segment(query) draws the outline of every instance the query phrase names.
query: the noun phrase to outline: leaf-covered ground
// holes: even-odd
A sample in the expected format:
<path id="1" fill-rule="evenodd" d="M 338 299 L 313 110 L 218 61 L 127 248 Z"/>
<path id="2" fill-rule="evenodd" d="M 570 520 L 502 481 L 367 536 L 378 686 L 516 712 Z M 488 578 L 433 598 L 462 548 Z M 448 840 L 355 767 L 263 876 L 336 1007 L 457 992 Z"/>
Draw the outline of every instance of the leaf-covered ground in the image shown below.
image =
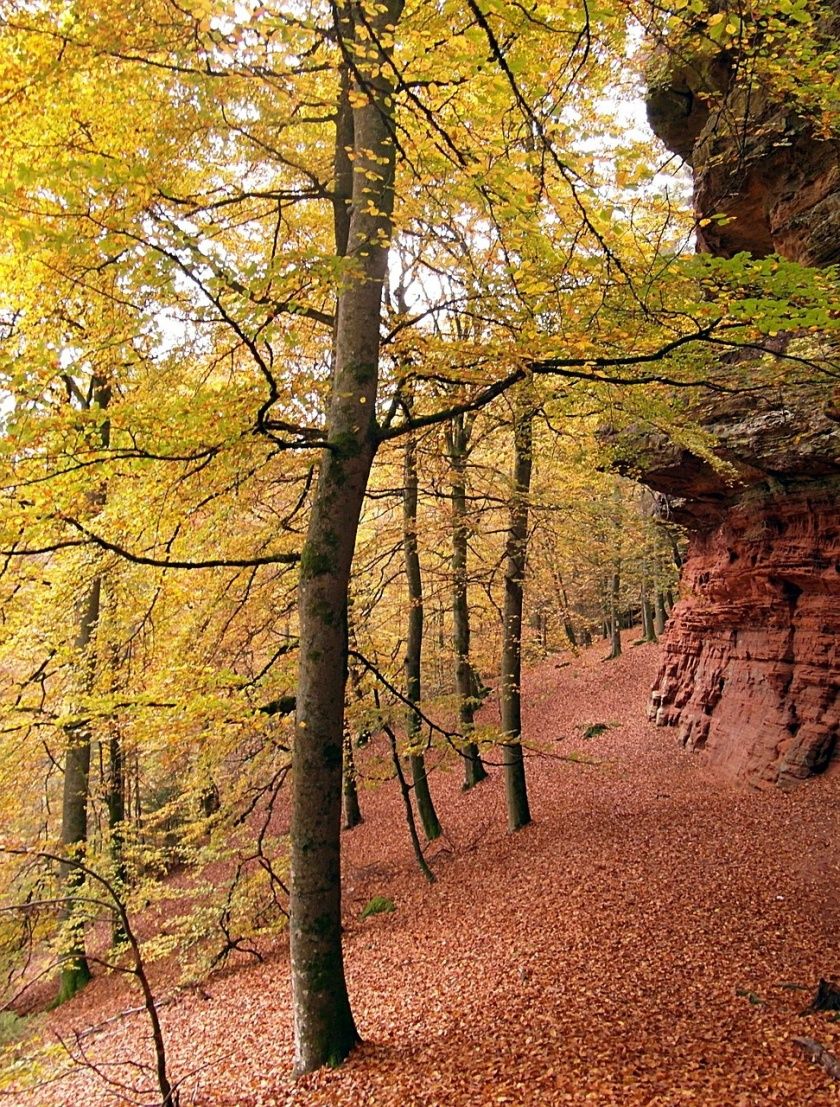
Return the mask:
<path id="1" fill-rule="evenodd" d="M 393 783 L 361 792 L 365 824 L 345 837 L 346 959 L 352 1001 L 364 1043 L 343 1068 L 293 1082 L 286 950 L 278 949 L 261 965 L 238 965 L 209 980 L 202 991 L 180 991 L 161 1011 L 174 1076 L 206 1066 L 183 1086 L 183 1102 L 209 1107 L 363 1107 L 468 1107 L 577 1104 L 838 1107 L 840 1086 L 793 1048 L 791 1038 L 807 1034 L 840 1054 L 840 1024 L 826 1014 L 801 1016 L 819 977 L 840 975 L 840 774 L 836 771 L 790 794 L 738 791 L 709 778 L 699 757 L 682 752 L 671 733 L 644 722 L 645 703 L 656 663 L 656 647 L 629 648 L 619 661 L 603 665 L 598 646 L 567 667 L 552 658 L 527 674 L 525 723 L 534 825 L 514 836 L 506 834 L 500 770 L 471 794 L 461 794 L 459 768 L 434 773 L 433 788 L 447 835 L 428 850 L 438 883 L 428 887 L 412 861 L 403 815 Z M 49 1016 L 47 1032 L 83 1029 L 137 1002 L 124 983 L 101 978 L 77 1000 Z M 145 1055 L 143 1016 L 130 1014 L 84 1039 L 94 1057 L 119 1063 Z M 87 1074 L 41 1088 L 21 1103 L 98 1105 L 122 1102 Z M 362 920 L 361 911 L 374 894 L 391 897 L 397 910 Z M 373 776 L 384 769 L 370 753 L 363 764 Z M 610 727 L 588 740 L 583 731 L 599 722 Z M 172 995 L 172 981 L 155 980 L 160 996 Z"/>

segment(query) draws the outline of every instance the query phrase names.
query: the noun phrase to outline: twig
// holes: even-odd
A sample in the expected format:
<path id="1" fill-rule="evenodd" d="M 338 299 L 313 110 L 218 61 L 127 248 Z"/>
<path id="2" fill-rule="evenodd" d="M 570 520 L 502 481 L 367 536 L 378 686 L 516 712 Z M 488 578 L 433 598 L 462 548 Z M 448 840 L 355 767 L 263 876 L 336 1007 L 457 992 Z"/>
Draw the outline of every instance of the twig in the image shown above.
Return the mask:
<path id="1" fill-rule="evenodd" d="M 137 1013 L 141 1013 L 146 1011 L 145 1003 L 122 1011 L 104 1020 L 99 1023 L 84 1030 L 75 1032 L 76 1039 L 81 1039 L 99 1032 L 103 1028 L 114 1022 Z M 155 1001 L 158 1009 L 165 1005 L 172 1003 L 176 999 L 173 995 Z"/>
<path id="2" fill-rule="evenodd" d="M 385 724 L 383 729 L 389 740 L 393 762 L 405 809 L 406 818 L 414 854 L 418 865 L 425 877 L 430 883 L 434 883 L 436 879 L 424 856 L 417 831 L 410 795 L 410 788 L 403 771 L 398 752 L 396 736 L 391 727 Z"/>

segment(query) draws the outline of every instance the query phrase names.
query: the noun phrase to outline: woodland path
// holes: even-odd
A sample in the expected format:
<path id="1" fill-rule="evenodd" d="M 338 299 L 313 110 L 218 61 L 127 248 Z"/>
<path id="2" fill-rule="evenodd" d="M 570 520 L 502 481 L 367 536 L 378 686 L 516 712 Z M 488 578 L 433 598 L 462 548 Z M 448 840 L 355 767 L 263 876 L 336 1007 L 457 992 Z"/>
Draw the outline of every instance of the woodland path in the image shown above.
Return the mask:
<path id="1" fill-rule="evenodd" d="M 364 1044 L 343 1068 L 292 1082 L 288 974 L 283 951 L 259 965 L 239 965 L 206 982 L 206 997 L 187 991 L 161 1011 L 173 1076 L 224 1055 L 184 1088 L 184 1103 L 210 1107 L 456 1107 L 585 1105 L 838 1106 L 840 1087 L 792 1047 L 791 1037 L 808 1034 L 840 1054 L 840 1023 L 823 1014 L 799 1017 L 820 975 L 840 975 L 840 772 L 815 780 L 793 795 L 737 791 L 707 778 L 701 758 L 682 752 L 672 734 L 647 724 L 643 710 L 657 660 L 657 647 L 628 648 L 620 660 L 604 665 L 600 644 L 566 667 L 553 658 L 531 669 L 524 684 L 526 742 L 550 756 L 531 756 L 528 767 L 535 824 L 513 837 L 506 834 L 499 770 L 472 794 L 462 795 L 458 769 L 435 773 L 432 783 L 447 837 L 428 851 L 438 883 L 427 887 L 411 858 L 403 814 L 393 784 L 360 793 L 366 822 L 346 837 L 346 956 L 351 997 Z M 51 1029 L 82 1028 L 137 1001 L 111 981 L 99 980 L 74 1002 L 48 1017 Z M 42 1090 L 28 1103 L 104 1105 L 116 1102 L 86 1076 Z M 136 1057 L 144 1027 L 133 1015 L 96 1036 L 99 1056 Z M 360 910 L 374 893 L 393 897 L 397 911 L 361 921 Z M 583 728 L 602 721 L 613 725 L 600 736 L 584 741 Z M 384 772 L 373 751 L 363 763 L 368 773 Z M 556 754 L 584 756 L 598 765 L 556 760 Z"/>

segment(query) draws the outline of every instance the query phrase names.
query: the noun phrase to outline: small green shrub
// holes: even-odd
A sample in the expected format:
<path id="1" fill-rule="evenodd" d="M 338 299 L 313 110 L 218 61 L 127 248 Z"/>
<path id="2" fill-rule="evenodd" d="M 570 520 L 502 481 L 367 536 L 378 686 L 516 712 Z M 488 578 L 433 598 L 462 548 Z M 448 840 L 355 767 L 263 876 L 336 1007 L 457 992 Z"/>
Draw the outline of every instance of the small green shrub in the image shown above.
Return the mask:
<path id="1" fill-rule="evenodd" d="M 395 912 L 396 908 L 393 900 L 388 897 L 376 895 L 370 899 L 361 912 L 361 918 L 365 918 L 383 913 Z"/>
<path id="2" fill-rule="evenodd" d="M 599 736 L 610 728 L 608 723 L 599 722 L 591 724 L 585 727 L 583 731 L 582 737 L 588 740 Z"/>

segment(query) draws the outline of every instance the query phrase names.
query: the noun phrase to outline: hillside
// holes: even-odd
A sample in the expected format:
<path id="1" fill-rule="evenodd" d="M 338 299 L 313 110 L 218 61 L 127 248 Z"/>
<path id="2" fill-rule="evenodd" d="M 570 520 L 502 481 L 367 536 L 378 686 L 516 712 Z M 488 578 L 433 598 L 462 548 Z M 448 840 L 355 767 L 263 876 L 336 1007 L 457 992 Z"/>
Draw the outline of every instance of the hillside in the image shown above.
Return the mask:
<path id="1" fill-rule="evenodd" d="M 285 949 L 276 949 L 260 964 L 234 964 L 199 989 L 173 992 L 174 979 L 156 979 L 163 1023 L 174 1077 L 205 1066 L 183 1086 L 181 1102 L 202 1107 L 397 1107 L 484 1107 L 489 1104 L 703 1105 L 722 1107 L 837 1103 L 836 1085 L 792 1046 L 791 1037 L 807 1034 L 840 1051 L 840 1024 L 824 1014 L 798 1017 L 820 977 L 839 973 L 840 772 L 818 777 L 791 794 L 739 790 L 711 779 L 699 757 L 681 750 L 671 735 L 641 720 L 658 659 L 658 647 L 628 648 L 618 661 L 603 665 L 600 644 L 569 664 L 552 657 L 527 673 L 525 731 L 535 823 L 516 836 L 506 835 L 501 773 L 465 795 L 456 770 L 435 772 L 432 781 L 446 836 L 427 853 L 438 881 L 428 887 L 413 863 L 398 795 L 392 781 L 361 792 L 365 824 L 344 837 L 346 954 L 350 991 L 364 1043 L 343 1067 L 293 1082 L 290 999 Z M 138 1002 L 123 982 L 98 978 L 80 997 L 44 1018 L 46 1036 L 81 1031 Z M 140 1057 L 146 1027 L 135 1013 L 108 1023 L 83 1041 L 96 1063 L 123 1062 Z M 18 1102 L 29 1105 L 118 1104 L 89 1072 L 40 1089 Z M 360 911 L 374 894 L 392 897 L 396 911 L 361 920 Z M 383 773 L 375 749 L 368 754 L 362 771 Z M 583 738 L 586 726 L 610 724 L 598 737 Z"/>

